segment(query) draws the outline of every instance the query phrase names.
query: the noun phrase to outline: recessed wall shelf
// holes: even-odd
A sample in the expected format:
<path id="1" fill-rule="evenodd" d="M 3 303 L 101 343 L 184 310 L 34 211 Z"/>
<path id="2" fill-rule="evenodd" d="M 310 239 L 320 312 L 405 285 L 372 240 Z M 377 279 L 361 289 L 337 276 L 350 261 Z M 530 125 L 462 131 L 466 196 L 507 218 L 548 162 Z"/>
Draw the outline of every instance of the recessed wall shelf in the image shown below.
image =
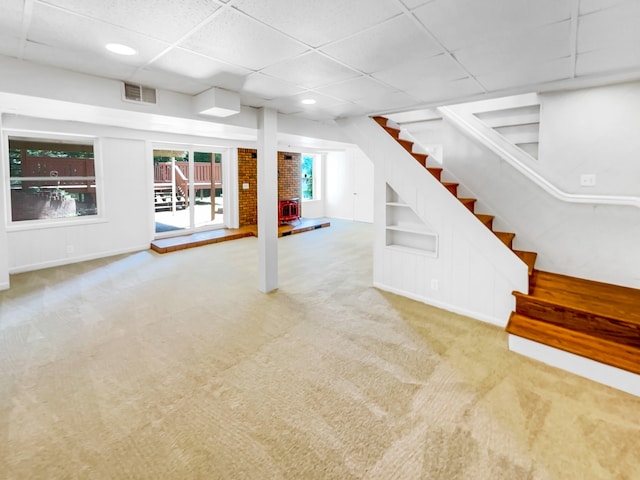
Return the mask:
<path id="1" fill-rule="evenodd" d="M 387 184 L 386 201 L 386 247 L 401 251 L 431 256 L 437 256 L 438 250 L 438 234 L 433 229 L 422 221 L 420 219 L 409 205 L 403 201 L 391 187 Z"/>

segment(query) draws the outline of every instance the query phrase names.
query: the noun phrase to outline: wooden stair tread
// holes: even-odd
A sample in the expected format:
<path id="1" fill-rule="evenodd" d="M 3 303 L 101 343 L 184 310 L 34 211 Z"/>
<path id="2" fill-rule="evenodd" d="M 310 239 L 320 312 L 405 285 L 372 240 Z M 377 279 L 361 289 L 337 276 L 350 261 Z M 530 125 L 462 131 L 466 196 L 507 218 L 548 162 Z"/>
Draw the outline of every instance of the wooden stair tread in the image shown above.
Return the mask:
<path id="1" fill-rule="evenodd" d="M 640 375 L 640 348 L 622 344 L 601 338 L 583 332 L 579 332 L 515 313 L 512 313 L 506 328 L 508 333 L 600 362 L 635 373 Z"/>
<path id="2" fill-rule="evenodd" d="M 441 180 L 441 176 L 443 169 L 439 167 L 426 167 L 426 168 L 436 179 L 440 181 Z"/>
<path id="3" fill-rule="evenodd" d="M 458 200 L 474 214 L 475 204 L 477 200 L 478 199 L 472 198 L 462 198 L 458 197 Z"/>
<path id="4" fill-rule="evenodd" d="M 484 224 L 490 229 L 491 229 L 492 223 L 495 217 L 493 215 L 481 214 L 475 214 L 476 217 Z"/>
<path id="5" fill-rule="evenodd" d="M 507 232 L 494 231 L 493 233 L 506 245 L 510 248 L 511 248 L 513 240 L 515 237 L 515 233 Z"/>
<path id="6" fill-rule="evenodd" d="M 512 250 L 528 267 L 528 273 L 530 277 L 533 274 L 536 260 L 537 258 L 537 253 L 533 252 L 517 250 Z"/>
<path id="7" fill-rule="evenodd" d="M 419 153 L 415 152 L 411 152 L 411 153 L 416 160 L 422 165 L 426 167 L 426 163 L 428 156 L 427 154 Z"/>
<path id="8" fill-rule="evenodd" d="M 631 288 L 614 285 L 542 271 L 536 271 L 533 280 L 533 287 L 530 296 L 546 301 L 555 305 L 574 309 L 578 311 L 587 311 L 601 316 L 605 316 L 631 322 L 640 326 L 640 290 Z"/>

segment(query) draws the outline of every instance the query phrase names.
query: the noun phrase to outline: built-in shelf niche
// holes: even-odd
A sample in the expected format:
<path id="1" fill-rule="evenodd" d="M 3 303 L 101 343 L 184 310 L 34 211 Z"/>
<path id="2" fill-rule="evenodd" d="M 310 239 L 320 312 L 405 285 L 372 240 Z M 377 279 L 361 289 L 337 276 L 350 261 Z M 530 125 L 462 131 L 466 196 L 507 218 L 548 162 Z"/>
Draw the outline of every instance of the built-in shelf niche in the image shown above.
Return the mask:
<path id="1" fill-rule="evenodd" d="M 387 184 L 386 189 L 386 247 L 409 252 L 432 256 L 437 256 L 438 250 L 438 235 L 432 228 L 421 220 L 407 203 Z"/>

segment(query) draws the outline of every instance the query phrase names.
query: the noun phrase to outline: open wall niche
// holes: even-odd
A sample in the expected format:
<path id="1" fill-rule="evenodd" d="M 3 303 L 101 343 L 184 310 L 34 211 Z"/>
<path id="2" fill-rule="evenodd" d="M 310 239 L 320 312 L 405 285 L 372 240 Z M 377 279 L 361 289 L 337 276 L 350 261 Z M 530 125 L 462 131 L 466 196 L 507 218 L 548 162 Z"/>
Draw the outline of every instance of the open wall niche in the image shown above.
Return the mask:
<path id="1" fill-rule="evenodd" d="M 386 240 L 385 244 L 387 248 L 395 249 L 437 257 L 438 253 L 438 236 L 432 227 L 421 220 L 410 206 L 387 184 L 386 187 Z"/>

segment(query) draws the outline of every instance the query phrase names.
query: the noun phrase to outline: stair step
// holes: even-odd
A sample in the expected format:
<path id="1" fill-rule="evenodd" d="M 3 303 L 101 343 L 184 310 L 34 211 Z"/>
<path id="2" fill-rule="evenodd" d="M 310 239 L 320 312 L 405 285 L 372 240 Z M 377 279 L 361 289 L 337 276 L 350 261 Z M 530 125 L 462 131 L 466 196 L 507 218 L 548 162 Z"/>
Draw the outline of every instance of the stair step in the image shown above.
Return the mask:
<path id="1" fill-rule="evenodd" d="M 495 217 L 491 215 L 483 214 L 475 214 L 475 215 L 487 228 L 492 229 L 492 224 Z"/>
<path id="2" fill-rule="evenodd" d="M 426 167 L 426 163 L 428 155 L 426 154 L 411 152 L 414 158 L 422 165 Z"/>
<path id="3" fill-rule="evenodd" d="M 414 143 L 414 142 L 407 140 L 399 138 L 396 138 L 397 142 L 406 149 L 409 153 L 413 153 L 412 151 Z"/>
<path id="4" fill-rule="evenodd" d="M 515 237 L 515 233 L 505 232 L 500 232 L 494 231 L 494 233 L 507 247 L 511 249 L 513 240 Z"/>
<path id="5" fill-rule="evenodd" d="M 382 116 L 373 116 L 372 118 L 380 125 L 384 127 L 387 125 L 387 124 L 388 119 Z"/>
<path id="6" fill-rule="evenodd" d="M 610 341 L 640 349 L 640 324 L 634 323 L 632 319 L 625 318 L 621 319 L 609 314 L 595 311 L 582 305 L 578 306 L 556 303 L 529 295 L 525 295 L 518 292 L 513 292 L 516 299 L 516 313 L 531 318 L 575 331 L 590 334 Z"/>
<path id="7" fill-rule="evenodd" d="M 612 318 L 619 322 L 633 323 L 640 333 L 640 289 L 636 289 L 548 272 L 536 270 L 533 277 L 534 288 L 529 295 L 550 303 L 579 311 L 582 310 L 591 312 L 598 316 Z"/>
<path id="8" fill-rule="evenodd" d="M 474 214 L 475 204 L 477 200 L 478 199 L 472 198 L 458 198 L 461 203 L 466 207 Z"/>
<path id="9" fill-rule="evenodd" d="M 453 195 L 457 197 L 457 189 L 459 185 L 458 183 L 448 182 L 441 182 Z"/>
<path id="10" fill-rule="evenodd" d="M 399 129 L 393 127 L 387 126 L 383 126 L 384 130 L 396 139 L 399 139 L 400 131 Z"/>
<path id="11" fill-rule="evenodd" d="M 506 331 L 511 334 L 565 351 L 638 374 L 640 374 L 640 348 L 600 338 L 597 333 L 592 334 L 581 331 L 576 331 L 513 312 L 510 317 Z"/>
<path id="12" fill-rule="evenodd" d="M 439 181 L 441 180 L 441 177 L 443 169 L 439 167 L 426 167 L 429 172 Z"/>
<path id="13" fill-rule="evenodd" d="M 517 250 L 513 250 L 516 255 L 528 266 L 528 272 L 529 276 L 533 275 L 535 264 L 537 257 L 537 253 L 533 252 Z"/>

